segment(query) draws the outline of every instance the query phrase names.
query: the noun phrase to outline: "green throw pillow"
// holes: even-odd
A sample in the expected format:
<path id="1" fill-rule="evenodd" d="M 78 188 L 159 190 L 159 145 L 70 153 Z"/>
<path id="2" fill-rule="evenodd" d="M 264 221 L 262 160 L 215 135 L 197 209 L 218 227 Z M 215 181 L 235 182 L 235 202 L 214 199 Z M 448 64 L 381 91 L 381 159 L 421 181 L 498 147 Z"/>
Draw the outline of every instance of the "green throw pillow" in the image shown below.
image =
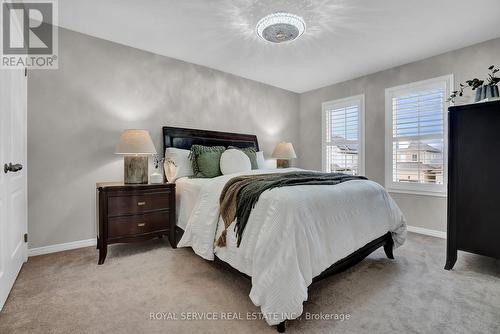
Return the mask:
<path id="1" fill-rule="evenodd" d="M 232 146 L 229 146 L 228 149 L 236 149 L 240 150 L 247 155 L 251 163 L 251 170 L 258 169 L 258 165 L 257 161 L 256 152 L 255 148 L 251 147 L 244 148 L 240 148 Z"/>
<path id="2" fill-rule="evenodd" d="M 212 147 L 200 145 L 192 145 L 190 155 L 190 160 L 191 160 L 194 173 L 194 176 L 200 178 L 211 178 L 222 175 L 220 168 L 220 158 L 222 154 L 225 150 L 225 147 L 221 146 L 214 146 Z"/>

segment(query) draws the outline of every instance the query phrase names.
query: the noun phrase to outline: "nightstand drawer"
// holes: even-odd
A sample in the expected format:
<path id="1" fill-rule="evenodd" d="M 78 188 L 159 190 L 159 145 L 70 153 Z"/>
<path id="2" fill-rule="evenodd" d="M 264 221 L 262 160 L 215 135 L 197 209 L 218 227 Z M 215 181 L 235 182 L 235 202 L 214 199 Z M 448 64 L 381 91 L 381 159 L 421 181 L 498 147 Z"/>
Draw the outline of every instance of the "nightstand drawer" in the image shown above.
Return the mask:
<path id="1" fill-rule="evenodd" d="M 109 218 L 108 223 L 108 238 L 114 238 L 138 235 L 146 233 L 168 230 L 169 228 L 169 211 L 159 211 L 161 212 L 156 212 L 137 215 Z"/>
<path id="2" fill-rule="evenodd" d="M 154 210 L 169 209 L 170 191 L 165 192 L 139 194 L 138 195 L 110 196 L 108 199 L 108 216 L 116 216 L 128 214 L 132 214 L 145 212 Z"/>

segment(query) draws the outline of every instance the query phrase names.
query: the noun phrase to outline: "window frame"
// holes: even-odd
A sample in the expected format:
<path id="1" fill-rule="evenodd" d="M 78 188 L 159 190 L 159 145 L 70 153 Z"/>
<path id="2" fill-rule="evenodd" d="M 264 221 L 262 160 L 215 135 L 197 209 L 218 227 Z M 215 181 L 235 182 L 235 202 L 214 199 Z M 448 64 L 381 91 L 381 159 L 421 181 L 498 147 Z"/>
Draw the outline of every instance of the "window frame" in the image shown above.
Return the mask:
<path id="1" fill-rule="evenodd" d="M 362 94 L 352 96 L 328 101 L 322 103 L 322 119 L 321 123 L 322 127 L 322 150 L 321 154 L 322 158 L 322 168 L 323 172 L 327 172 L 326 163 L 326 149 L 328 145 L 326 142 L 326 115 L 327 109 L 331 109 L 332 105 L 336 108 L 341 108 L 349 106 L 354 102 L 359 106 L 358 117 L 358 175 L 365 175 L 365 95 Z"/>
<path id="2" fill-rule="evenodd" d="M 386 190 L 390 192 L 443 197 L 447 197 L 448 169 L 448 108 L 452 103 L 445 101 L 453 90 L 454 82 L 454 78 L 453 74 L 448 74 L 440 77 L 414 82 L 385 89 L 385 184 Z M 433 87 L 437 87 L 444 88 L 444 101 L 443 120 L 444 124 L 443 131 L 443 184 L 428 184 L 405 182 L 393 182 L 393 103 L 392 99 L 397 96 L 415 92 L 415 91 L 428 89 Z"/>

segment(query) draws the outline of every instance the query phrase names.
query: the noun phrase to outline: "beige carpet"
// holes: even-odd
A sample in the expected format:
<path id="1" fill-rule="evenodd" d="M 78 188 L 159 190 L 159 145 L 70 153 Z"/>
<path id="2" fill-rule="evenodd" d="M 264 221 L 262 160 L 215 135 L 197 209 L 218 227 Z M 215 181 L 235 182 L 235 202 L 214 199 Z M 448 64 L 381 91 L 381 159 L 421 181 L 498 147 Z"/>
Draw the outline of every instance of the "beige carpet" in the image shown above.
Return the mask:
<path id="1" fill-rule="evenodd" d="M 141 244 L 111 246 L 105 265 L 97 266 L 97 250 L 89 248 L 30 258 L 24 266 L 3 310 L 0 314 L 0 333 L 235 333 L 274 333 L 276 328 L 267 326 L 264 320 L 222 320 L 216 321 L 150 320 L 150 312 L 164 312 L 182 318 L 182 312 L 213 312 L 220 317 L 225 312 L 233 312 L 245 319 L 247 312 L 259 312 L 248 297 L 251 282 L 219 265 L 203 260 L 187 249 L 172 250 L 162 239 Z M 445 240 L 411 234 L 407 243 L 395 252 L 396 260 L 390 261 L 380 249 L 354 268 L 313 285 L 309 290 L 309 300 L 304 306 L 304 312 L 317 313 L 350 314 L 350 320 L 303 320 L 288 322 L 287 333 L 500 333 L 500 261 L 461 252 L 455 269 L 449 272 L 442 269 L 445 261 Z"/>

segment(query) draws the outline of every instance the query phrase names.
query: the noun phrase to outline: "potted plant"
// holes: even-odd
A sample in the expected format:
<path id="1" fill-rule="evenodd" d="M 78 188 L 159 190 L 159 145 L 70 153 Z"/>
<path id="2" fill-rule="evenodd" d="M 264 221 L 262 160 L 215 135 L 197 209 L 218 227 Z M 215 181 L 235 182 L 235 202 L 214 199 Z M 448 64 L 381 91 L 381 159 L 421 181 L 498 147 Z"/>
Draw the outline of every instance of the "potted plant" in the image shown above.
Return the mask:
<path id="1" fill-rule="evenodd" d="M 500 69 L 493 65 L 488 68 L 489 72 L 486 80 L 481 80 L 477 78 L 472 79 L 468 80 L 464 83 L 460 83 L 459 89 L 452 92 L 447 102 L 455 102 L 456 97 L 462 97 L 466 88 L 470 87 L 474 91 L 476 91 L 475 102 L 477 102 L 489 98 L 496 98 L 500 97 L 498 85 L 500 82 L 500 78 L 496 76 Z"/>

